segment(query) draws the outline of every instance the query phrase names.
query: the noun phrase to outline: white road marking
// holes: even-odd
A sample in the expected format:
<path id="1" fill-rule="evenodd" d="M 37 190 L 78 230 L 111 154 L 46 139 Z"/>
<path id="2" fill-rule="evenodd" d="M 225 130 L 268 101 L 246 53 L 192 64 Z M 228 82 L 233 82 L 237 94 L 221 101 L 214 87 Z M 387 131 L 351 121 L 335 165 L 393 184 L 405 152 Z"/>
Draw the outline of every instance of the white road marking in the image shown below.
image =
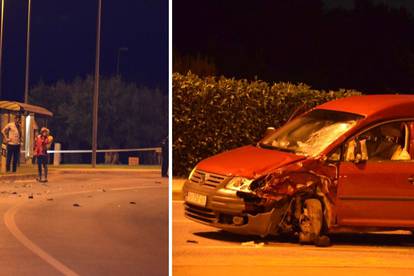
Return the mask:
<path id="1" fill-rule="evenodd" d="M 15 216 L 19 209 L 28 202 L 24 202 L 16 205 L 9 209 L 4 215 L 4 221 L 5 225 L 9 231 L 19 242 L 33 253 L 60 272 L 64 275 L 71 276 L 80 276 L 64 264 L 45 251 L 28 238 L 18 227 L 15 221 Z M 162 186 L 158 186 L 152 185 L 150 186 L 144 186 L 124 187 L 108 189 L 107 191 L 121 191 L 141 189 L 150 188 L 165 188 Z M 58 197 L 65 196 L 83 194 L 97 192 L 96 188 L 95 190 L 90 190 L 73 192 L 69 192 L 53 195 Z"/>
<path id="2" fill-rule="evenodd" d="M 17 213 L 18 209 L 21 205 L 16 205 L 7 211 L 4 215 L 4 220 L 5 224 L 8 229 L 18 241 L 35 254 L 42 259 L 47 263 L 63 274 L 69 276 L 77 276 L 78 274 L 56 259 L 42 249 L 33 242 L 23 234 L 17 226 L 15 222 L 15 214 Z"/>

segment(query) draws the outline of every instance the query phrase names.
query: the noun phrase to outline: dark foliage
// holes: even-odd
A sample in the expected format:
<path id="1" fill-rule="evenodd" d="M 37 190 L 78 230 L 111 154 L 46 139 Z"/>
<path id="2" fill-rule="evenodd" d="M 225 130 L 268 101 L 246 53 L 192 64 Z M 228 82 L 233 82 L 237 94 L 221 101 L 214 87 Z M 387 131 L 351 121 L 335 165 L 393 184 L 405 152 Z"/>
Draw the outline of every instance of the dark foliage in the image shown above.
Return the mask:
<path id="1" fill-rule="evenodd" d="M 120 78 L 103 79 L 100 86 L 98 136 L 98 148 L 111 148 L 148 147 L 159 146 L 161 141 L 168 134 L 168 98 L 159 90 L 140 87 L 134 84 L 125 82 Z M 30 91 L 31 103 L 46 107 L 55 114 L 49 125 L 56 142 L 62 143 L 64 149 L 91 149 L 92 121 L 91 117 L 93 88 L 93 78 L 89 77 L 85 79 L 79 78 L 70 83 L 61 81 L 53 85 L 39 84 Z"/>

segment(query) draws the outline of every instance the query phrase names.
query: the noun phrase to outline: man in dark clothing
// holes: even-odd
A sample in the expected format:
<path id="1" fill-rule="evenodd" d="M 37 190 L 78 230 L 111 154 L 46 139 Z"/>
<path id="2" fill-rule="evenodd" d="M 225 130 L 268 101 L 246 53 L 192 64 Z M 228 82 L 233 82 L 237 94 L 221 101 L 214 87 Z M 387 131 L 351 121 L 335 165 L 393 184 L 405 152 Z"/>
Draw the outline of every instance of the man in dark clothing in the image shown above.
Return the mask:
<path id="1" fill-rule="evenodd" d="M 13 164 L 12 171 L 16 172 L 18 162 L 20 153 L 20 147 L 22 139 L 21 128 L 21 119 L 20 115 L 16 115 L 14 121 L 7 124 L 1 131 L 3 135 L 3 140 L 7 145 L 6 169 L 8 173 L 10 170 L 11 161 L 13 160 Z"/>
<path id="2" fill-rule="evenodd" d="M 161 173 L 162 177 L 168 177 L 169 159 L 168 152 L 169 146 L 168 135 L 162 142 L 161 144 L 162 148 L 162 171 Z"/>

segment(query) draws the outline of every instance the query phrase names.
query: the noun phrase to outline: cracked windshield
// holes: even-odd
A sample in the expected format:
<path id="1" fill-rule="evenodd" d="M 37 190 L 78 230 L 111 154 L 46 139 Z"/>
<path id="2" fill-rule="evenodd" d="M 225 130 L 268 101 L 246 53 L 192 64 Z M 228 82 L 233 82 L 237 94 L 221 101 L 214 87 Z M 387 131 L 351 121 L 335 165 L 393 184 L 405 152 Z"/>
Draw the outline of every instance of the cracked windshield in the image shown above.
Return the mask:
<path id="1" fill-rule="evenodd" d="M 333 142 L 340 136 L 353 127 L 362 116 L 354 114 L 335 111 L 323 110 L 314 110 L 303 116 L 297 118 L 284 126 L 275 133 L 261 142 L 260 145 L 261 147 L 279 150 L 307 156 L 315 156 L 322 152 L 327 146 Z"/>

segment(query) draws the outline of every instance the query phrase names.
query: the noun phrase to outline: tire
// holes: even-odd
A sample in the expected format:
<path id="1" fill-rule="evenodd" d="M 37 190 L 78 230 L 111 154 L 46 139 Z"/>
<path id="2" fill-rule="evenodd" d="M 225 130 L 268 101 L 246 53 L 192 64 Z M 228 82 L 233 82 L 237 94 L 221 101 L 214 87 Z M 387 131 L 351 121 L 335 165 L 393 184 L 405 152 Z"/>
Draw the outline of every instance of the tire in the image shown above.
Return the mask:
<path id="1" fill-rule="evenodd" d="M 304 203 L 304 209 L 300 221 L 300 228 L 301 230 L 299 234 L 299 242 L 302 244 L 316 244 L 321 233 L 323 221 L 323 217 L 322 206 L 321 202 L 317 199 L 307 199 Z"/>

